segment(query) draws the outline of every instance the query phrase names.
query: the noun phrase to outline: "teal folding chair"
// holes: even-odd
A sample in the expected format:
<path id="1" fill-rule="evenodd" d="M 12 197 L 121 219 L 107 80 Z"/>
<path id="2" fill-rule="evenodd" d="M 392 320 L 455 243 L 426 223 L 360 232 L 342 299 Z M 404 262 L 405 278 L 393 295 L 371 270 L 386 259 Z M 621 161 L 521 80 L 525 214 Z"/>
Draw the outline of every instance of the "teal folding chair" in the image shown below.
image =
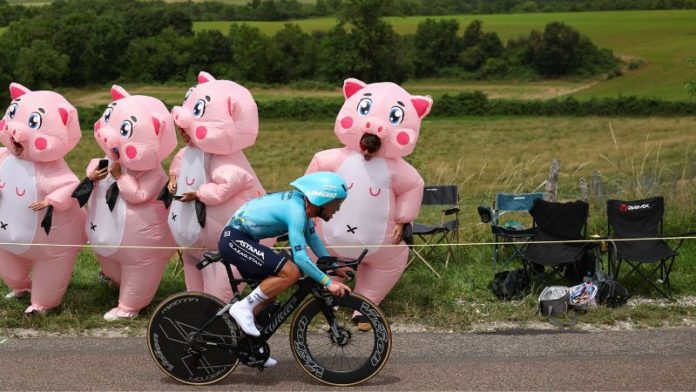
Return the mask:
<path id="1" fill-rule="evenodd" d="M 543 192 L 513 194 L 515 193 L 496 193 L 495 201 L 493 207 L 479 206 L 478 211 L 483 223 L 490 223 L 494 241 L 492 259 L 492 265 L 494 269 L 502 268 L 517 259 L 522 260 L 523 252 L 527 241 L 533 236 L 536 230 L 533 218 L 529 215 L 529 211 L 533 205 L 535 200 L 543 198 Z"/>

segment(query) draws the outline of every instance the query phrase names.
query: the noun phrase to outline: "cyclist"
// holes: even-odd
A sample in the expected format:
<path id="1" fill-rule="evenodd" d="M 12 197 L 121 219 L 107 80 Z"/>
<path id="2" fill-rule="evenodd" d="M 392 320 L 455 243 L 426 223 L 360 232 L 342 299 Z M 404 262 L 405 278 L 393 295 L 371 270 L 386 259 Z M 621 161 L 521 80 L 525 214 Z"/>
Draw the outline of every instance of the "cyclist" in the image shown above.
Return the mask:
<path id="1" fill-rule="evenodd" d="M 323 284 L 331 294 L 340 297 L 350 292 L 350 288 L 341 282 L 331 279 L 314 264 L 306 252 L 307 243 L 317 256 L 330 256 L 315 230 L 312 218 L 320 218 L 328 222 L 340 208 L 342 202 L 347 196 L 347 188 L 344 180 L 333 172 L 316 172 L 302 177 L 290 183 L 296 190 L 268 194 L 251 200 L 240 207 L 229 221 L 221 234 L 219 250 L 224 260 L 235 265 L 244 278 L 264 279 L 248 296 L 232 305 L 229 312 L 245 333 L 251 336 L 261 336 L 254 322 L 254 309 L 261 309 L 281 292 L 295 284 L 300 279 L 300 270 L 313 279 Z M 259 243 L 261 239 L 280 236 L 287 233 L 292 251 L 292 259 L 288 259 L 284 254 L 277 254 L 271 249 Z M 277 362 L 270 357 L 263 366 L 274 366 Z M 345 271 L 337 270 L 339 276 L 345 277 Z"/>

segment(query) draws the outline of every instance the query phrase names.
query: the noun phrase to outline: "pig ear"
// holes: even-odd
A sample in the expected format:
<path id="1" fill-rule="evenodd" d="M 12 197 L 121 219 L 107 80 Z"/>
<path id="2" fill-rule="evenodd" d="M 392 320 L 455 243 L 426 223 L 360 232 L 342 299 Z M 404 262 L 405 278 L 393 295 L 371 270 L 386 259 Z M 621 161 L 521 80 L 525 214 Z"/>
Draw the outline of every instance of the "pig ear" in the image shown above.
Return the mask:
<path id="1" fill-rule="evenodd" d="M 31 91 L 27 88 L 20 84 L 16 83 L 11 83 L 9 88 L 11 97 L 13 100 Z"/>
<path id="2" fill-rule="evenodd" d="M 113 100 L 115 101 L 128 97 L 130 97 L 130 94 L 123 88 L 122 87 L 117 85 L 113 85 L 111 89 L 111 95 Z"/>
<path id="3" fill-rule="evenodd" d="M 433 101 L 430 96 L 412 96 L 411 99 L 412 104 L 413 104 L 420 119 L 424 118 L 430 111 L 432 107 Z"/>
<path id="4" fill-rule="evenodd" d="M 208 82 L 215 81 L 216 79 L 210 74 L 206 72 L 202 71 L 198 74 L 198 83 L 201 84 Z"/>
<path id="5" fill-rule="evenodd" d="M 66 125 L 67 125 L 68 117 L 68 112 L 67 110 L 63 108 L 59 108 L 58 110 L 63 124 Z"/>
<path id="6" fill-rule="evenodd" d="M 71 117 L 73 117 L 75 113 L 75 109 L 73 108 L 67 108 L 59 107 L 58 110 L 61 120 L 64 126 L 67 126 L 71 119 Z"/>
<path id="7" fill-rule="evenodd" d="M 367 84 L 357 79 L 349 78 L 344 81 L 343 90 L 344 95 L 345 99 L 349 98 L 357 92 L 367 86 Z"/>
<path id="8" fill-rule="evenodd" d="M 166 127 L 166 122 L 162 120 L 161 116 L 158 114 L 153 114 L 152 121 L 153 126 L 155 134 L 159 136 Z"/>
<path id="9" fill-rule="evenodd" d="M 240 112 L 240 106 L 239 102 L 231 97 L 228 97 L 227 103 L 228 105 L 228 111 L 230 115 L 230 117 L 234 120 L 236 120 Z"/>

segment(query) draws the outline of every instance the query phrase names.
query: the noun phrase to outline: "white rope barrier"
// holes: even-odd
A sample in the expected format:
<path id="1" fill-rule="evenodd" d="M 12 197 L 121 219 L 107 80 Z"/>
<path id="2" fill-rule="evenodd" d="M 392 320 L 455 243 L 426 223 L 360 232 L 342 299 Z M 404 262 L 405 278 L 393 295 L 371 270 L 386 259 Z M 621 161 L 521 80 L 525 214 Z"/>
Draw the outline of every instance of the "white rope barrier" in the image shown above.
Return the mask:
<path id="1" fill-rule="evenodd" d="M 648 237 L 634 238 L 605 238 L 603 237 L 574 240 L 552 241 L 516 241 L 494 242 L 468 242 L 454 243 L 422 244 L 405 245 L 403 244 L 368 244 L 336 246 L 326 247 L 331 249 L 370 248 L 387 248 L 407 246 L 419 248 L 434 247 L 444 247 L 489 246 L 497 244 L 513 243 L 518 245 L 531 244 L 576 243 L 628 242 L 664 240 L 687 240 L 696 239 L 696 235 L 686 235 L 684 236 Z M 102 248 L 135 249 L 188 250 L 210 250 L 210 248 L 194 247 L 162 246 L 120 245 L 71 244 L 24 243 L 0 242 L 0 246 L 29 246 L 52 247 Z M 290 249 L 290 247 L 273 247 L 273 249 Z"/>

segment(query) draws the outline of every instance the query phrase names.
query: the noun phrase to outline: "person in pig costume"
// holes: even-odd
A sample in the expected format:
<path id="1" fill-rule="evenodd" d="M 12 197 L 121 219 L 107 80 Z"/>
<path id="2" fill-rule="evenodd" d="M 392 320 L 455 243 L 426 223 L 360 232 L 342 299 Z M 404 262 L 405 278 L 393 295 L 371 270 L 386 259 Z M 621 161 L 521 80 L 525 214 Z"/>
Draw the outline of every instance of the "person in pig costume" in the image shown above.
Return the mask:
<path id="1" fill-rule="evenodd" d="M 69 282 L 78 251 L 85 241 L 82 229 L 85 217 L 78 204 L 70 195 L 79 181 L 64 160 L 64 156 L 77 145 L 81 135 L 77 110 L 62 96 L 52 91 L 31 91 L 18 83 L 11 83 L 10 90 L 12 101 L 0 123 L 0 141 L 6 147 L 0 149 L 0 243 L 17 243 L 17 245 L 0 245 L 0 276 L 12 290 L 5 299 L 19 298 L 31 292 L 31 305 L 24 311 L 28 314 L 44 314 L 60 304 Z M 31 243 L 49 246 L 31 246 Z"/>
<path id="2" fill-rule="evenodd" d="M 250 92 L 239 84 L 226 80 L 217 80 L 207 72 L 199 72 L 197 85 L 187 91 L 183 105 L 172 108 L 175 123 L 181 128 L 183 140 L 188 144 L 178 152 L 171 164 L 168 190 L 174 196 L 168 217 L 168 224 L 177 243 L 183 247 L 217 249 L 221 232 L 230 216 L 244 203 L 266 193 L 242 150 L 254 144 L 258 133 L 259 125 L 257 106 Z M 197 270 L 196 265 L 201 259 L 202 250 L 190 249 L 183 252 L 184 271 L 187 290 L 205 292 L 227 301 L 233 296 L 224 266 L 217 262 L 202 270 Z M 274 245 L 275 240 L 263 240 L 263 245 L 270 246 Z M 235 275 L 239 276 L 235 268 Z"/>
<path id="3" fill-rule="evenodd" d="M 172 117 L 163 103 L 153 97 L 136 95 L 132 96 L 120 86 L 113 86 L 111 90 L 113 101 L 94 125 L 94 137 L 106 155 L 108 165 L 99 166 L 100 159 L 92 159 L 86 170 L 88 177 L 83 183 L 93 183 L 93 188 L 87 205 L 88 215 L 85 228 L 89 242 L 94 246 L 103 274 L 118 285 L 120 290 L 117 306 L 106 313 L 103 318 L 110 321 L 136 317 L 142 309 L 150 303 L 155 294 L 167 263 L 172 255 L 175 244 L 167 225 L 167 212 L 163 204 L 155 199 L 167 182 L 167 177 L 160 163 L 176 148 L 176 133 Z"/>
<path id="4" fill-rule="evenodd" d="M 403 226 L 413 221 L 418 215 L 423 194 L 424 182 L 416 170 L 402 158 L 412 153 L 417 142 L 422 119 L 429 113 L 432 106 L 432 98 L 425 96 L 413 96 L 395 83 L 380 83 L 368 84 L 356 79 L 347 79 L 344 83 L 343 90 L 345 101 L 336 119 L 334 132 L 345 147 L 322 151 L 315 155 L 306 172 L 333 171 L 344 178 L 349 188 L 349 195 L 340 211 L 328 222 L 318 221 L 318 230 L 325 244 L 334 255 L 349 258 L 356 258 L 366 245 L 398 245 L 385 247 L 370 247 L 368 254 L 358 268 L 354 291 L 379 304 L 396 284 L 406 267 L 408 259 L 408 248 L 403 241 Z M 361 325 L 361 316 L 356 315 L 354 321 Z"/>

